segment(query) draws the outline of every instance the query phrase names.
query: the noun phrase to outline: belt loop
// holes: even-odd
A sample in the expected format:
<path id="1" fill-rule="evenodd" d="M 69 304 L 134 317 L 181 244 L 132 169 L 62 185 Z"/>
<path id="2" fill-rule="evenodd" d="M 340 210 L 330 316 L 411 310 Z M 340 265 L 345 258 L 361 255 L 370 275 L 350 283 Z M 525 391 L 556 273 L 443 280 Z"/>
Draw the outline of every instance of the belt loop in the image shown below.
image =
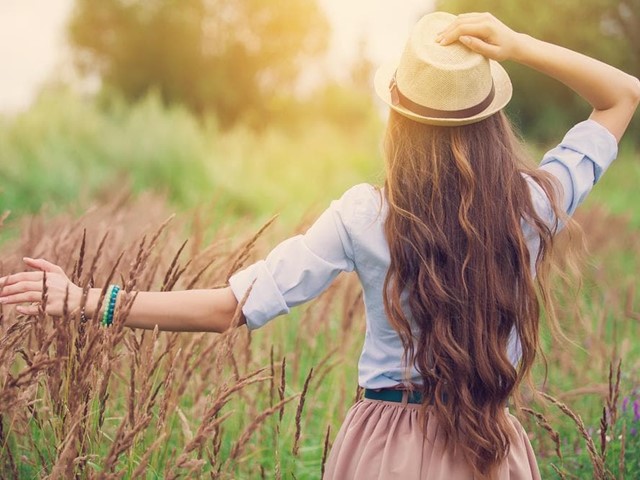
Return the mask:
<path id="1" fill-rule="evenodd" d="M 407 406 L 408 403 L 409 393 L 407 390 L 402 390 L 402 406 Z"/>

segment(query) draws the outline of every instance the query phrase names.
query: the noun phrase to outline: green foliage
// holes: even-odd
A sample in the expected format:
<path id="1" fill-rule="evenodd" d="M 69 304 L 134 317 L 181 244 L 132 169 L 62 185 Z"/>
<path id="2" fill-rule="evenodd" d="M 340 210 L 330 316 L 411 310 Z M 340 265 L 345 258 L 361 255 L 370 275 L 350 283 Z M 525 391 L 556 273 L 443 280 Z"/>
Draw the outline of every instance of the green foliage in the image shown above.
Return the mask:
<path id="1" fill-rule="evenodd" d="M 288 219 L 298 222 L 304 213 L 315 206 L 323 206 L 353 184 L 364 181 L 376 182 L 382 169 L 378 147 L 381 124 L 360 95 L 336 87 L 325 96 L 335 100 L 320 102 L 326 113 L 318 113 L 321 106 L 311 106 L 295 114 L 299 120 L 297 125 L 286 123 L 267 127 L 260 131 L 241 126 L 221 132 L 214 120 L 199 122 L 187 109 L 177 106 L 166 108 L 154 93 L 132 106 L 118 100 L 101 107 L 93 101 L 85 101 L 67 92 L 55 91 L 44 93 L 33 108 L 13 119 L 0 122 L 0 169 L 3 179 L 0 185 L 0 212 L 11 209 L 13 218 L 28 212 L 38 212 L 44 204 L 53 212 L 65 210 L 69 204 L 82 208 L 92 199 L 108 196 L 128 185 L 136 192 L 152 190 L 166 195 L 174 206 L 186 209 L 198 206 L 214 214 L 223 211 L 234 216 L 247 215 L 261 219 L 280 212 Z M 330 113 L 328 122 L 322 117 Z"/>
<path id="2" fill-rule="evenodd" d="M 438 0 L 437 5 L 439 9 L 456 13 L 476 11 L 489 11 L 513 29 L 556 44 L 561 45 L 607 62 L 635 76 L 640 76 L 640 0 L 594 0 L 586 2 L 577 0 L 538 2 L 534 5 L 524 0 Z M 527 134 L 543 142 L 557 141 L 562 125 L 572 124 L 586 117 L 589 111 L 588 105 L 567 88 L 554 80 L 523 66 L 515 64 L 505 64 L 514 84 L 514 96 L 507 109 Z M 640 120 L 636 119 L 632 129 L 640 131 Z"/>
<path id="3" fill-rule="evenodd" d="M 25 211 L 37 211 L 45 203 L 55 210 L 83 197 L 94 196 L 106 191 L 127 178 L 131 178 L 136 189 L 154 186 L 167 189 L 170 197 L 180 204 L 188 203 L 194 193 L 202 189 L 210 177 L 205 164 L 196 162 L 206 154 L 205 136 L 193 118 L 182 109 L 163 109 L 156 97 L 150 97 L 135 108 L 129 109 L 120 104 L 103 113 L 92 103 L 86 102 L 65 92 L 52 92 L 42 96 L 32 109 L 11 121 L 6 120 L 0 132 L 0 146 L 2 170 L 8 181 L 2 184 L 2 209 L 9 209 L 18 214 Z"/>
<path id="4" fill-rule="evenodd" d="M 638 189 L 640 182 L 640 157 L 637 151 L 634 152 L 631 142 L 620 145 L 618 158 L 603 177 L 588 198 L 588 204 L 605 206 L 611 212 L 628 218 L 635 229 L 640 230 L 640 209 L 631 207 L 640 203 L 640 195 Z"/>
<path id="5" fill-rule="evenodd" d="M 598 449 L 604 460 L 604 465 L 611 475 L 602 478 L 637 478 L 640 471 L 640 400 L 637 388 L 632 390 L 630 394 L 621 398 L 617 405 L 617 417 L 615 423 L 611 424 L 613 419 L 610 411 L 606 410 L 607 426 L 603 437 L 602 430 L 601 417 L 594 416 L 586 431 Z M 553 465 L 565 474 L 565 478 L 595 478 L 593 471 L 592 460 L 586 447 L 574 439 L 575 431 L 575 425 L 567 428 L 560 427 L 559 432 L 562 441 L 563 458 L 545 457 L 540 457 L 540 463 L 542 478 L 558 478 Z M 583 401 L 584 408 L 597 407 L 593 402 Z M 605 442 L 604 452 L 602 447 L 603 438 Z M 558 425 L 559 421 L 553 421 L 554 425 Z"/>
<path id="6" fill-rule="evenodd" d="M 625 470 L 633 479 L 633 474 L 637 475 L 640 470 L 640 392 L 637 388 L 632 391 L 630 395 L 623 398 L 620 403 L 619 410 L 620 417 L 616 423 L 612 431 L 608 433 L 608 438 L 612 441 L 610 450 L 607 457 L 609 470 L 615 471 L 616 467 L 624 462 Z M 624 437 L 624 449 L 621 441 Z"/>
<path id="7" fill-rule="evenodd" d="M 106 86 L 122 94 L 129 100 L 138 100 L 147 94 L 150 88 L 156 88 L 166 103 L 183 103 L 199 114 L 214 111 L 225 125 L 247 118 L 261 125 L 270 112 L 271 100 L 289 91 L 305 60 L 323 51 L 327 44 L 328 24 L 314 0 L 291 0 L 279 9 L 266 0 L 146 0 L 142 1 L 106 0 L 98 2 L 90 0 L 78 0 L 69 28 L 71 45 L 76 49 L 78 62 L 86 71 L 99 74 Z"/>

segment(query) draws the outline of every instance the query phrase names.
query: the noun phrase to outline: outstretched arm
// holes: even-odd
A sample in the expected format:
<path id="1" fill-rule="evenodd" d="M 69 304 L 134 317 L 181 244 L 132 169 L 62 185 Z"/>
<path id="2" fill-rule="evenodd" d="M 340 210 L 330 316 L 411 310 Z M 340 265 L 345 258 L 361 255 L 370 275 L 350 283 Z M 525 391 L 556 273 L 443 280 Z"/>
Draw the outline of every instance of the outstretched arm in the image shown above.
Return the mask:
<path id="1" fill-rule="evenodd" d="M 354 270 L 353 249 L 345 222 L 352 222 L 356 206 L 371 199 L 374 194 L 370 185 L 362 184 L 352 188 L 329 206 L 304 235 L 297 235 L 284 241 L 274 248 L 265 260 L 260 261 L 233 275 L 229 281 L 231 286 L 226 288 L 165 292 L 137 292 L 125 325 L 134 328 L 154 329 L 157 324 L 160 330 L 224 332 L 236 324 L 245 324 L 251 329 L 258 328 L 276 316 L 288 312 L 290 307 L 306 302 L 323 292 L 341 271 Z M 0 305 L 17 305 L 18 313 L 35 316 L 39 311 L 45 272 L 47 289 L 47 314 L 61 317 L 67 292 L 69 312 L 79 308 L 82 298 L 82 289 L 71 282 L 61 267 L 42 259 L 24 258 L 26 265 L 37 271 L 15 273 L 0 279 Z M 98 306 L 101 289 L 90 289 L 85 308 L 86 316 L 92 315 L 96 309 L 102 309 L 106 301 Z M 242 302 L 242 312 L 237 310 Z M 239 316 L 235 323 L 236 311 Z"/>
<path id="2" fill-rule="evenodd" d="M 230 328 L 238 303 L 230 288 L 208 289 L 166 292 L 138 292 L 124 325 L 134 328 L 153 329 L 157 325 L 160 330 L 180 331 L 222 332 Z M 40 303 L 42 296 L 43 278 L 45 271 L 47 278 L 47 314 L 61 316 L 68 289 L 68 307 L 70 311 L 79 308 L 83 289 L 71 282 L 65 273 L 60 267 L 42 259 L 37 260 L 25 258 L 25 264 L 37 271 L 16 273 L 0 279 L 0 305 L 18 304 L 17 311 L 22 314 L 33 315 L 38 313 L 39 305 L 18 305 L 31 302 Z M 100 289 L 92 288 L 89 292 L 85 309 L 86 315 L 90 317 L 99 306 Z M 244 324 L 244 317 L 240 316 L 240 324 Z"/>
<path id="3" fill-rule="evenodd" d="M 590 118 L 607 128 L 619 141 L 626 129 L 640 101 L 640 80 L 602 62 L 565 48 L 536 39 L 526 34 L 515 32 L 488 13 L 469 13 L 461 15 L 440 34 L 440 43 L 445 46 L 458 40 L 471 49 L 494 60 L 512 60 L 537 70 L 565 84 L 586 100 L 594 108 Z"/>

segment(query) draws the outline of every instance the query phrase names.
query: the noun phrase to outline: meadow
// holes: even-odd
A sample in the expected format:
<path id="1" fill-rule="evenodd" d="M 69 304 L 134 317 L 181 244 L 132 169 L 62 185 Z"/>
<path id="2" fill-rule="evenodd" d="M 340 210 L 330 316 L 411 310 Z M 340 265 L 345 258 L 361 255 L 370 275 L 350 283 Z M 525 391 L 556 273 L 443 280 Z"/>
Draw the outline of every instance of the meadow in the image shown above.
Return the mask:
<path id="1" fill-rule="evenodd" d="M 364 318 L 357 278 L 344 274 L 320 298 L 252 333 L 243 326 L 220 335 L 132 331 L 122 326 L 128 307 L 121 308 L 111 329 L 101 328 L 95 318 L 82 323 L 78 312 L 67 312 L 62 318 L 17 316 L 12 308 L 0 308 L 0 478 L 253 478 L 319 479 L 329 448 L 349 407 L 362 395 L 357 383 L 357 362 L 364 335 Z M 21 269 L 21 256 L 43 257 L 61 265 L 79 284 L 102 286 L 114 280 L 130 291 L 208 288 L 224 285 L 232 272 L 265 255 L 275 243 L 305 228 L 329 201 L 355 182 L 381 183 L 383 169 L 379 151 L 380 121 L 374 116 L 347 129 L 320 120 L 306 126 L 266 127 L 258 133 L 241 127 L 222 132 L 213 121 L 198 122 L 180 108 L 166 109 L 152 96 L 134 107 L 116 104 L 106 108 L 63 92 L 44 96 L 29 112 L 0 124 L 0 212 L 13 211 L 0 225 L 0 276 Z M 573 343 L 557 342 L 543 327 L 544 359 L 540 359 L 535 374 L 536 389 L 548 399 L 525 390 L 526 409 L 518 414 L 531 437 L 544 478 L 638 478 L 640 474 L 640 290 L 637 284 L 640 249 L 640 212 L 633 208 L 639 202 L 640 162 L 632 147 L 623 146 L 618 160 L 577 215 L 589 250 L 580 278 L 557 279 L 557 306 L 564 330 Z"/>

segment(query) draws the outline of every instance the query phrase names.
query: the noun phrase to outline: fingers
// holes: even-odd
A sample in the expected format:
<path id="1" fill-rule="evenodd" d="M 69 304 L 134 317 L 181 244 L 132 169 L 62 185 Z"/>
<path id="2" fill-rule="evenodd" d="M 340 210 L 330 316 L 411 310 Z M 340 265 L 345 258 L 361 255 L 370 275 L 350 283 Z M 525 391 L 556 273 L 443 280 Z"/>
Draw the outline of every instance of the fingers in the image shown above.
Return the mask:
<path id="1" fill-rule="evenodd" d="M 500 49 L 498 46 L 490 44 L 478 38 L 470 36 L 460 36 L 459 41 L 472 50 L 483 55 L 483 56 L 496 59 L 501 59 Z"/>
<path id="2" fill-rule="evenodd" d="M 23 293 L 29 291 L 41 291 L 43 284 L 41 280 L 39 281 L 24 281 L 12 284 L 3 288 L 0 292 L 0 298 L 19 293 Z M 42 274 L 39 275 L 42 277 Z"/>
<path id="3" fill-rule="evenodd" d="M 32 282 L 37 281 L 41 283 L 43 278 L 43 272 L 19 272 L 21 273 L 12 274 L 8 276 L 0 278 L 0 293 L 5 291 L 8 287 L 17 283 L 24 282 Z"/>
<path id="4" fill-rule="evenodd" d="M 56 273 L 66 276 L 65 272 L 61 267 L 50 262 L 44 259 L 33 259 L 28 257 L 24 257 L 23 260 L 27 266 L 40 270 L 37 272 L 22 272 L 10 275 L 0 278 L 0 290 L 9 285 L 24 281 L 34 281 L 38 280 L 42 281 L 43 273 L 41 272 Z"/>
<path id="5" fill-rule="evenodd" d="M 33 305 L 22 305 L 16 306 L 16 311 L 21 314 L 28 315 L 35 315 L 41 313 L 42 307 L 32 303 L 40 304 L 43 300 L 42 296 L 45 280 L 48 293 L 48 300 L 46 308 L 48 315 L 59 316 L 63 314 L 68 305 L 70 310 L 80 303 L 82 289 L 71 282 L 63 271 L 61 267 L 43 259 L 32 259 L 25 256 L 24 261 L 27 266 L 37 269 L 39 271 L 21 272 L 0 278 L 0 305 L 10 305 L 30 303 Z"/>
<path id="6" fill-rule="evenodd" d="M 478 23 L 485 21 L 485 19 L 482 14 L 474 13 L 467 14 L 462 14 L 458 16 L 444 29 L 437 34 L 436 41 L 440 39 L 445 36 L 449 36 L 452 31 L 458 27 L 463 24 L 467 24 Z"/>
<path id="7" fill-rule="evenodd" d="M 499 61 L 508 59 L 512 52 L 514 41 L 514 32 L 492 15 L 488 13 L 470 13 L 460 15 L 436 37 L 436 41 L 445 46 L 459 41 L 470 49 L 487 57 Z"/>
<path id="8" fill-rule="evenodd" d="M 13 275 L 7 278 L 24 277 L 31 278 L 31 280 L 26 280 L 12 283 L 0 290 L 0 304 L 4 305 L 28 302 L 39 302 L 42 298 L 42 292 L 43 284 L 42 280 L 43 274 L 38 272 L 23 272 L 23 273 Z M 41 278 L 34 277 L 34 274 Z"/>
<path id="9" fill-rule="evenodd" d="M 0 279 L 0 305 L 6 305 L 30 302 L 40 302 L 42 299 L 42 293 L 44 272 L 20 272 Z"/>
<path id="10" fill-rule="evenodd" d="M 32 302 L 40 302 L 42 299 L 42 291 L 28 291 L 6 296 L 0 297 L 0 305 L 7 305 L 23 303 Z"/>
<path id="11" fill-rule="evenodd" d="M 52 263 L 44 259 L 33 259 L 28 257 L 24 257 L 23 260 L 27 265 L 33 268 L 44 271 L 64 274 L 63 269 L 59 266 Z"/>
<path id="12" fill-rule="evenodd" d="M 484 39 L 490 36 L 492 32 L 491 28 L 485 21 L 478 22 L 472 19 L 468 21 L 462 21 L 453 26 L 453 24 L 442 32 L 436 39 L 442 46 L 447 45 L 459 40 L 460 37 L 465 36 L 470 36 L 482 39 Z"/>
<path id="13" fill-rule="evenodd" d="M 37 305 L 32 305 L 30 306 L 18 306 L 16 307 L 16 311 L 21 314 L 30 316 L 34 315 L 38 315 L 40 312 L 40 307 Z"/>

